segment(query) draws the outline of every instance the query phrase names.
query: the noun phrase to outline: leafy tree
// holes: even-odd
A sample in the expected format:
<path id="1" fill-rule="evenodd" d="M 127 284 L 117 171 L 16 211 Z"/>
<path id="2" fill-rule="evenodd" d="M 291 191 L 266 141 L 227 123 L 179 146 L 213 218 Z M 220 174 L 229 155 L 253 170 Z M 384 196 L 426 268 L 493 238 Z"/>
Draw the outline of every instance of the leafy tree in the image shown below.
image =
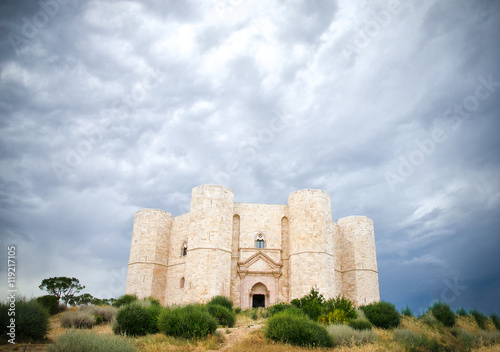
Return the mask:
<path id="1" fill-rule="evenodd" d="M 39 287 L 42 290 L 46 290 L 50 294 L 56 296 L 60 300 L 61 300 L 67 305 L 75 296 L 80 291 L 86 287 L 81 285 L 78 279 L 74 278 L 62 277 L 50 277 L 52 278 L 42 280 L 42 281 Z"/>
<path id="2" fill-rule="evenodd" d="M 68 303 L 73 306 L 87 305 L 92 303 L 94 299 L 94 298 L 91 294 L 87 293 L 86 293 L 79 295 L 75 295 L 68 300 Z"/>

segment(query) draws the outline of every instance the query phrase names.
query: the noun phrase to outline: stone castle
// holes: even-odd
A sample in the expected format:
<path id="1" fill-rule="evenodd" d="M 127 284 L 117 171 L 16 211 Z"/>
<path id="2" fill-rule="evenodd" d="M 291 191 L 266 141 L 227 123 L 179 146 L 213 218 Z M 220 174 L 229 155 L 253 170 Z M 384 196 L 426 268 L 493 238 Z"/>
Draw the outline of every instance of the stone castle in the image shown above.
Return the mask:
<path id="1" fill-rule="evenodd" d="M 126 287 L 126 294 L 136 294 L 139 298 L 151 296 L 157 298 L 164 304 L 185 304 L 195 302 L 205 303 L 216 295 L 223 295 L 231 298 L 236 307 L 247 308 L 271 305 L 302 297 L 314 287 L 327 298 L 342 294 L 352 300 L 358 305 L 379 301 L 379 290 L 373 221 L 365 216 L 351 216 L 339 219 L 337 223 L 332 221 L 330 196 L 323 191 L 307 189 L 294 192 L 289 197 L 287 205 L 234 203 L 234 191 L 222 186 L 204 185 L 192 189 L 190 212 L 176 217 L 162 210 L 145 209 L 137 212 L 135 216 Z"/>

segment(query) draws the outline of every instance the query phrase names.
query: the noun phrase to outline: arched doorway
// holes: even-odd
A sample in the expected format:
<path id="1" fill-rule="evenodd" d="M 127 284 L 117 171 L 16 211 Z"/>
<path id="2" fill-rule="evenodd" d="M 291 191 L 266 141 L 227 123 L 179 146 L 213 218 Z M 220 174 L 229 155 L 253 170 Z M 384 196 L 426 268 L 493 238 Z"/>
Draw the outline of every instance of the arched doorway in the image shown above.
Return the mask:
<path id="1" fill-rule="evenodd" d="M 269 293 L 267 288 L 264 284 L 259 282 L 254 285 L 251 290 L 250 295 L 250 307 L 255 308 L 262 307 L 266 307 L 266 303 L 268 302 Z"/>

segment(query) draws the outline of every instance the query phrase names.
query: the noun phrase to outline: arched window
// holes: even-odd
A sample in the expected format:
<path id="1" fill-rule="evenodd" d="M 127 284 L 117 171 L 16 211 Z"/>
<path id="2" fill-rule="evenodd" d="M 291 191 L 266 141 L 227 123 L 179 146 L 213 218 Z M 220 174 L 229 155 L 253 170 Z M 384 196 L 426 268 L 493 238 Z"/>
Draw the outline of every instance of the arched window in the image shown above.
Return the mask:
<path id="1" fill-rule="evenodd" d="M 265 248 L 265 240 L 263 235 L 261 234 L 259 234 L 256 239 L 255 246 L 260 249 Z"/>
<path id="2" fill-rule="evenodd" d="M 181 289 L 184 288 L 185 283 L 185 279 L 183 276 L 180 281 L 180 287 Z"/>
<path id="3" fill-rule="evenodd" d="M 186 256 L 187 254 L 187 242 L 184 242 L 181 249 L 181 256 Z"/>

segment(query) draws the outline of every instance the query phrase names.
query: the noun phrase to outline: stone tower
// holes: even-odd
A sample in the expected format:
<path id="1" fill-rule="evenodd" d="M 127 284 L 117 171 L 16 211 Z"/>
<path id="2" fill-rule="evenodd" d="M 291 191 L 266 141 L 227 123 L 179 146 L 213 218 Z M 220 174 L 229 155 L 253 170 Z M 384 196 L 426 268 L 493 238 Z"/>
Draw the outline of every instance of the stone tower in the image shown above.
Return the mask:
<path id="1" fill-rule="evenodd" d="M 359 305 L 379 300 L 378 276 L 373 225 L 372 219 L 362 216 L 352 216 L 340 219 L 336 224 L 332 219 L 330 195 L 320 190 L 304 189 L 291 194 L 286 205 L 234 203 L 234 191 L 219 185 L 203 185 L 192 189 L 190 212 L 176 217 L 161 210 L 147 209 L 138 211 L 135 216 L 126 289 L 126 293 L 145 297 L 152 296 L 157 298 L 164 304 L 185 304 L 195 302 L 205 303 L 214 296 L 223 295 L 231 298 L 235 305 L 244 309 L 257 306 L 267 306 L 301 297 L 315 287 L 327 298 L 343 294 Z"/>
<path id="2" fill-rule="evenodd" d="M 136 287 L 135 293 L 141 297 L 156 297 L 163 302 L 165 298 L 165 292 L 169 251 L 169 243 L 170 231 L 173 219 L 171 214 L 161 210 L 149 209 L 145 209 L 137 212 L 135 216 L 128 271 L 126 287 Z"/>
<path id="3" fill-rule="evenodd" d="M 231 258 L 232 229 L 233 225 L 234 194 L 232 190 L 221 186 L 203 185 L 192 189 L 190 234 L 188 242 L 188 254 L 186 258 L 186 267 L 195 269 L 187 270 L 189 273 L 190 291 L 189 295 L 204 303 L 214 296 L 221 295 L 229 297 L 230 293 Z"/>
<path id="4" fill-rule="evenodd" d="M 333 297 L 336 291 L 334 269 L 334 244 L 330 195 L 320 190 L 301 190 L 290 194 L 288 201 L 288 208 L 290 220 L 289 241 L 289 275 L 290 295 L 291 299 L 308 294 L 312 286 L 316 286 L 325 297 Z"/>

